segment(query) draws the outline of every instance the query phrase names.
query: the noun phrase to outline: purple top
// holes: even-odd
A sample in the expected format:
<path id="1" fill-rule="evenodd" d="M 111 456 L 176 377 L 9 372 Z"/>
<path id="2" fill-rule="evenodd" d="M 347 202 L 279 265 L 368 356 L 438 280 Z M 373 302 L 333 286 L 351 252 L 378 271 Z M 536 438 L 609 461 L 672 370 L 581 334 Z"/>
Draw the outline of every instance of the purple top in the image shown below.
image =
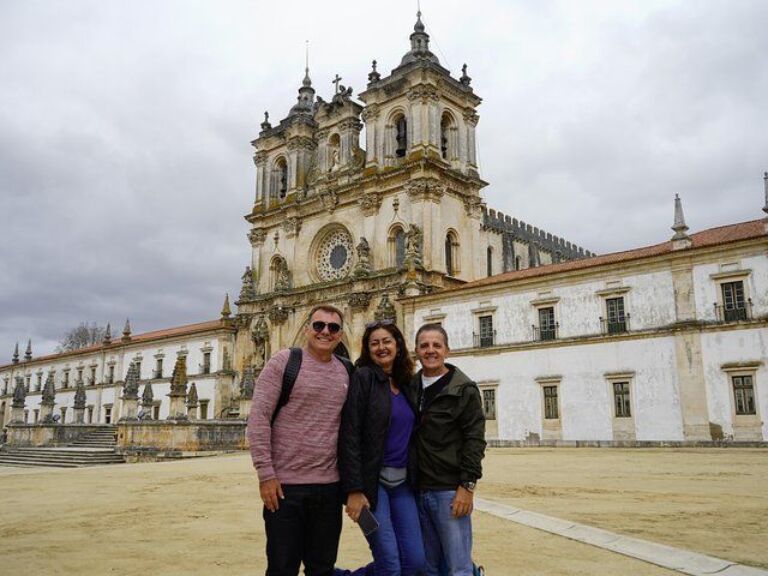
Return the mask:
<path id="1" fill-rule="evenodd" d="M 402 392 L 396 395 L 390 390 L 392 398 L 389 430 L 386 443 L 382 465 L 388 467 L 403 468 L 407 467 L 408 455 L 408 448 L 415 421 L 415 416 L 405 397 Z"/>

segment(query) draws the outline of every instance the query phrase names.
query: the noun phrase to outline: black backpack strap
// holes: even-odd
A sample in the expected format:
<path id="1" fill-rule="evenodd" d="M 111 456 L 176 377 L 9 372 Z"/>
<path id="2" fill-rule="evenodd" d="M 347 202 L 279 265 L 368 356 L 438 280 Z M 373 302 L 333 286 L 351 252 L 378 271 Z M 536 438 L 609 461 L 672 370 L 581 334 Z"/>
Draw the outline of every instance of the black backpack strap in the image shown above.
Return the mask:
<path id="1" fill-rule="evenodd" d="M 334 354 L 335 357 L 342 362 L 347 371 L 350 378 L 351 378 L 355 370 L 355 367 L 351 360 L 344 356 L 338 355 L 339 354 Z"/>
<path id="2" fill-rule="evenodd" d="M 283 373 L 282 384 L 280 396 L 278 402 L 272 415 L 271 424 L 273 425 L 280 411 L 288 402 L 294 385 L 301 367 L 302 359 L 302 349 L 295 347 L 290 349 L 289 358 Z"/>

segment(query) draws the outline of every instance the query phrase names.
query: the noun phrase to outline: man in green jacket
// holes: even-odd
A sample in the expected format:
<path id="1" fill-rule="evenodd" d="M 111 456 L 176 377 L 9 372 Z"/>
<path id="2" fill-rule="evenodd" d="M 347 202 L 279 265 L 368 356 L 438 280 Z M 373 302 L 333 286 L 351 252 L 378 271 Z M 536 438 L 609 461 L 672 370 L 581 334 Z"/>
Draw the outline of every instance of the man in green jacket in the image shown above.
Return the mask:
<path id="1" fill-rule="evenodd" d="M 421 327 L 416 334 L 416 352 L 423 368 L 415 377 L 420 394 L 420 421 L 416 431 L 415 448 L 418 465 L 419 509 L 426 554 L 426 576 L 445 576 L 447 570 L 447 576 L 473 576 L 473 565 L 471 557 L 472 539 L 471 516 L 475 486 L 482 474 L 481 462 L 485 451 L 485 419 L 479 390 L 476 384 L 457 368 L 445 362 L 449 352 L 447 334 L 440 324 L 428 324 Z"/>

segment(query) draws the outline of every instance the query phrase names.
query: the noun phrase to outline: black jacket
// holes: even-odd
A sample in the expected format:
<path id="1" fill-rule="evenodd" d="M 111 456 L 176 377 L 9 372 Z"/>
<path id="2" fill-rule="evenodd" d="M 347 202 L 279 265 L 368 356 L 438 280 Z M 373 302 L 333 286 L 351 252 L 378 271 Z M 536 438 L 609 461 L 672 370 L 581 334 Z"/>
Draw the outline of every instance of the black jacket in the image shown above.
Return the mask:
<path id="1" fill-rule="evenodd" d="M 418 486 L 422 489 L 456 489 L 462 482 L 478 480 L 482 474 L 481 462 L 485 452 L 485 419 L 479 390 L 476 384 L 457 368 L 448 365 L 452 373 L 450 380 L 423 412 L 415 434 L 415 445 L 418 463 Z M 421 371 L 413 377 L 412 385 L 421 389 Z"/>
<path id="2" fill-rule="evenodd" d="M 391 396 L 388 376 L 377 366 L 357 368 L 351 380 L 346 401 L 342 413 L 342 421 L 339 439 L 339 465 L 342 489 L 345 496 L 351 492 L 362 491 L 370 502 L 371 509 L 375 510 L 377 499 L 379 474 L 381 467 L 389 429 L 391 413 Z M 405 383 L 401 390 L 412 409 L 416 415 L 416 389 L 412 387 L 412 383 Z"/>

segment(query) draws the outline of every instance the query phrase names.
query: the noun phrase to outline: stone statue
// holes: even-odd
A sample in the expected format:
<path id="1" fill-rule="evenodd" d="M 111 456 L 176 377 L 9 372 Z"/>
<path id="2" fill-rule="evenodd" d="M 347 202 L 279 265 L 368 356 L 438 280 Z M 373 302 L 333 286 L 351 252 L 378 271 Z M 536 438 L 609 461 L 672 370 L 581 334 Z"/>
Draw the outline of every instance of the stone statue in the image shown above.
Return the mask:
<path id="1" fill-rule="evenodd" d="M 406 245 L 405 260 L 408 268 L 418 268 L 423 266 L 423 233 L 417 225 L 411 224 L 407 233 L 406 234 Z"/>
<path id="2" fill-rule="evenodd" d="M 290 280 L 287 263 L 284 259 L 281 259 L 276 267 L 276 272 L 275 291 L 285 291 L 290 289 Z"/>
<path id="3" fill-rule="evenodd" d="M 256 368 L 261 369 L 265 365 L 267 354 L 267 346 L 269 342 L 269 328 L 265 318 L 263 315 L 259 315 L 251 331 L 251 336 L 255 346 L 254 356 L 253 361 Z"/>
<path id="4" fill-rule="evenodd" d="M 256 295 L 254 284 L 253 274 L 250 266 L 246 266 L 245 272 L 242 276 L 242 285 L 239 297 L 239 300 L 248 300 L 253 299 Z"/>
<path id="5" fill-rule="evenodd" d="M 389 320 L 396 321 L 396 311 L 394 306 L 390 300 L 388 294 L 384 293 L 381 297 L 380 301 L 374 314 L 375 319 L 380 321 L 383 320 Z"/>
<path id="6" fill-rule="evenodd" d="M 338 171 L 339 167 L 339 153 L 338 148 L 334 147 L 331 154 L 331 161 L 329 171 L 334 172 Z"/>
<path id="7" fill-rule="evenodd" d="M 357 261 L 354 272 L 354 276 L 359 277 L 367 276 L 371 273 L 372 269 L 370 255 L 371 257 L 371 252 L 369 244 L 365 237 L 361 237 L 360 241 L 356 247 Z"/>

